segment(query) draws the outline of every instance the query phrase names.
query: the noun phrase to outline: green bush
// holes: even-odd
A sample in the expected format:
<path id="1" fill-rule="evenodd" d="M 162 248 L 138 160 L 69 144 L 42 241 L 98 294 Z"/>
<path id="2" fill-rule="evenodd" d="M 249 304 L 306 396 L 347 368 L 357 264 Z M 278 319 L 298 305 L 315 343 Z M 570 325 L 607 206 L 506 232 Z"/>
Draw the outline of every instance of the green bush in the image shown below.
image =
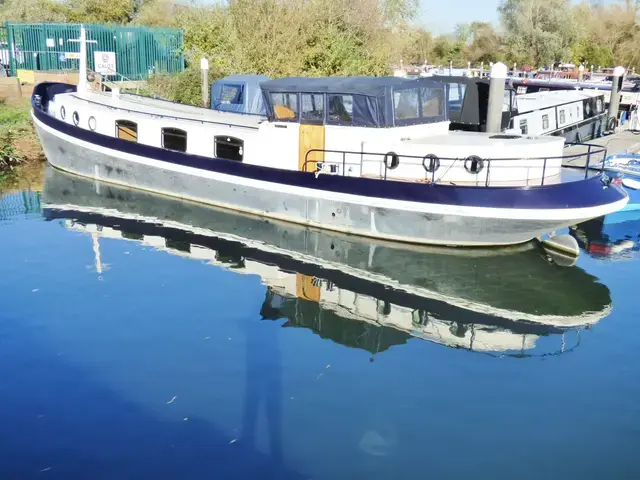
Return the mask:
<path id="1" fill-rule="evenodd" d="M 202 102 L 201 87 L 201 71 L 195 68 L 191 67 L 182 72 L 172 75 L 156 75 L 150 78 L 148 82 L 148 90 L 141 93 L 151 96 L 155 95 L 169 100 L 184 104 L 200 106 Z M 209 88 L 212 82 L 220 77 L 210 70 L 208 82 Z"/>

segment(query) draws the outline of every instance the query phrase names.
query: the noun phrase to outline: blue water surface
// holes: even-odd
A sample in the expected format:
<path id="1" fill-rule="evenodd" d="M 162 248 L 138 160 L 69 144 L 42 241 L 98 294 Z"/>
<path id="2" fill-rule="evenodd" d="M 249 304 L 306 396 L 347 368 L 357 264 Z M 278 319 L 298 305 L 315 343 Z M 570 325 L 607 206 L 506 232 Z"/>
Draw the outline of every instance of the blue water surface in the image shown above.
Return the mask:
<path id="1" fill-rule="evenodd" d="M 582 237 L 583 251 L 575 266 L 559 267 L 524 279 L 542 289 L 532 302 L 544 309 L 544 284 L 558 281 L 553 272 L 575 272 L 607 294 L 601 318 L 591 317 L 587 325 L 527 333 L 527 323 L 500 321 L 490 333 L 491 345 L 478 349 L 363 320 L 383 313 L 337 313 L 308 300 L 292 302 L 291 314 L 266 314 L 265 299 L 280 287 L 259 267 L 224 267 L 199 254 L 154 245 L 153 238 L 110 238 L 116 227 L 68 222 L 66 213 L 45 219 L 46 199 L 36 192 L 11 192 L 0 201 L 0 479 L 233 479 L 560 478 L 637 478 L 640 473 L 637 453 L 640 446 L 640 411 L 638 295 L 640 272 L 635 243 L 640 232 L 640 222 L 629 222 L 624 233 L 627 249 L 610 247 L 622 238 Z M 304 283 L 298 271 L 280 269 L 264 262 L 266 272 L 281 272 L 283 284 L 292 280 L 297 287 L 268 305 L 291 301 Z M 493 305 L 492 299 L 483 297 L 483 271 L 469 284 L 478 305 Z M 478 307 L 457 306 L 450 316 L 476 315 Z M 331 323 L 330 331 L 314 318 L 314 327 L 305 326 L 313 306 L 313 314 Z M 443 277 L 423 283 L 434 291 L 447 279 Z M 554 291 L 575 288 L 567 283 L 554 284 Z M 380 335 L 377 341 L 362 340 L 370 331 Z M 347 338 L 349 329 L 360 328 L 363 333 Z M 520 352 L 513 348 L 512 338 L 525 345 Z M 516 275 L 506 268 L 490 275 Z M 350 282 L 338 285 L 347 293 Z M 601 248 L 588 249 L 592 241 Z"/>

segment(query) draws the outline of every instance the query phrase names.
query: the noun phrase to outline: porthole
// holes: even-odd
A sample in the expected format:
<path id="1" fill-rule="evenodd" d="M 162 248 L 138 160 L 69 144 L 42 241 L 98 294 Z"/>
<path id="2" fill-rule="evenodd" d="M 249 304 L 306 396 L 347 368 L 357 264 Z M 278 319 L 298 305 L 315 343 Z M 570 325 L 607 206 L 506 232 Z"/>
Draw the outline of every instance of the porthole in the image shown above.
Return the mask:
<path id="1" fill-rule="evenodd" d="M 78 126 L 80 121 L 79 116 L 80 115 L 76 112 L 78 111 L 74 111 L 73 116 L 72 114 L 72 119 L 75 126 Z"/>
<path id="2" fill-rule="evenodd" d="M 66 111 L 64 106 L 61 106 L 60 109 L 60 116 L 63 121 L 66 117 Z"/>
<path id="3" fill-rule="evenodd" d="M 88 120 L 88 125 L 90 129 L 90 130 L 95 131 L 96 127 L 96 121 L 95 117 L 91 116 Z"/>

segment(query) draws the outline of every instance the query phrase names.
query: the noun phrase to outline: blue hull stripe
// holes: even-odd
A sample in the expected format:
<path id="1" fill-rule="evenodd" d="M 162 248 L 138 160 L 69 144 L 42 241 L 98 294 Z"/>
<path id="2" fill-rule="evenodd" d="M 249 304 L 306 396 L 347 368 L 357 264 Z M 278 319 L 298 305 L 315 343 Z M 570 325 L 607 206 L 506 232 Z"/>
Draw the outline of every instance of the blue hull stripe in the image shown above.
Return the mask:
<path id="1" fill-rule="evenodd" d="M 624 198 L 624 192 L 617 187 L 604 188 L 599 175 L 583 180 L 539 187 L 484 187 L 431 184 L 328 175 L 321 175 L 316 178 L 314 174 L 245 164 L 240 162 L 181 153 L 132 142 L 104 135 L 66 123 L 47 114 L 43 109 L 54 95 L 66 91 L 75 91 L 75 87 L 62 84 L 43 83 L 38 85 L 34 91 L 34 95 L 40 95 L 43 107 L 39 108 L 34 104 L 34 114 L 39 121 L 53 129 L 82 141 L 124 153 L 207 171 L 279 184 L 354 195 L 433 204 L 499 208 L 534 209 L 584 208 L 609 204 Z"/>

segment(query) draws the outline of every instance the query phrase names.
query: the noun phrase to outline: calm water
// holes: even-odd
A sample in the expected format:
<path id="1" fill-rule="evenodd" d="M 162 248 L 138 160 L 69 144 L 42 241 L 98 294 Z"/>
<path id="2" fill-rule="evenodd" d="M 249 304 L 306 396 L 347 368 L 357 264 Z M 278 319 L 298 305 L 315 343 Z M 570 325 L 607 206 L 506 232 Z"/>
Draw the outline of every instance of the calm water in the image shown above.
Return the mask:
<path id="1" fill-rule="evenodd" d="M 640 441 L 639 322 L 637 301 L 640 272 L 637 250 L 640 220 L 608 225 L 592 223 L 573 232 L 585 249 L 573 267 L 532 245 L 497 251 L 404 248 L 268 222 L 89 181 L 47 169 L 43 192 L 13 192 L 0 198 L 0 479 L 282 478 L 291 479 L 499 478 L 637 478 Z"/>

